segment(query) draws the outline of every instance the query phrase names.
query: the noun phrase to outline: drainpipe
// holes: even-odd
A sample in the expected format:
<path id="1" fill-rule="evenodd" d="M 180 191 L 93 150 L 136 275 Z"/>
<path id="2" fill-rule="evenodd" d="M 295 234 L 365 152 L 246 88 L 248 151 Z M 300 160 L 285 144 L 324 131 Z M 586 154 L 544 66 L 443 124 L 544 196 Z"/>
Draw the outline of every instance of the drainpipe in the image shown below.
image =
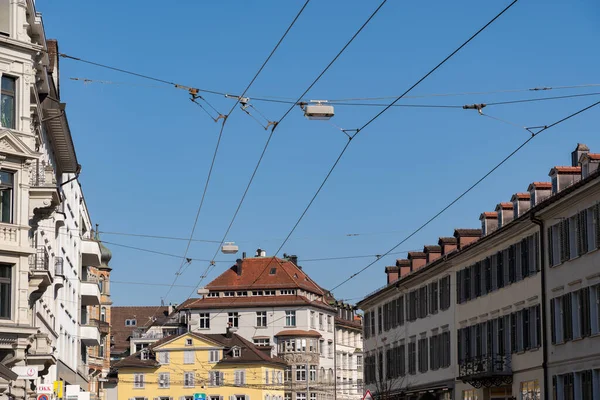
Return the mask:
<path id="1" fill-rule="evenodd" d="M 78 179 L 81 171 L 81 166 L 79 163 L 77 166 L 77 169 L 74 177 L 60 184 L 59 187 L 61 188 L 68 183 L 70 183 L 70 182 Z"/>
<path id="2" fill-rule="evenodd" d="M 334 348 L 333 352 L 334 372 L 333 380 L 334 386 L 334 400 L 337 400 L 337 350 L 336 346 L 337 342 L 337 336 L 335 320 L 335 316 L 333 316 L 333 325 L 334 329 L 333 334 L 334 332 L 333 342 Z M 337 308 L 336 311 L 337 313 Z"/>
<path id="3" fill-rule="evenodd" d="M 550 399 L 549 395 L 550 391 L 549 388 L 548 369 L 547 364 L 548 354 L 547 325 L 546 316 L 548 315 L 546 311 L 546 289 L 545 272 L 546 268 L 545 264 L 545 231 L 544 222 L 533 214 L 532 214 L 530 219 L 535 224 L 539 226 L 540 232 L 540 260 L 541 282 L 541 313 L 543 316 L 543 323 L 541 324 L 542 336 L 542 353 L 543 359 L 542 363 L 544 384 L 544 400 Z"/>

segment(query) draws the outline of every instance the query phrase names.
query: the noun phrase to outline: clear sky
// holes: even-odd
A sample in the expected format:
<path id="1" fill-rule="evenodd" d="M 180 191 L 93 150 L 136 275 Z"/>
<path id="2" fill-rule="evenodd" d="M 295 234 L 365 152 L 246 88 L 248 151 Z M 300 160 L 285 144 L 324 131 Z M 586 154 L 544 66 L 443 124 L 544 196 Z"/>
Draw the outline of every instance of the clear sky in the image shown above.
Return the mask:
<path id="1" fill-rule="evenodd" d="M 383 253 L 419 226 L 526 139 L 529 134 L 518 127 L 478 115 L 474 110 L 431 108 L 392 108 L 354 140 L 338 167 L 283 251 L 298 255 L 302 266 L 322 287 L 331 288 L 373 259 L 367 258 L 316 262 L 303 259 Z M 187 91 L 61 58 L 61 97 L 65 103 L 82 171 L 81 178 L 88 207 L 101 231 L 184 237 L 190 234 L 220 126 L 189 101 Z M 191 86 L 235 94 L 243 90 L 302 5 L 304 1 L 122 1 L 38 0 L 48 38 L 58 38 L 60 52 Z M 600 4 L 596 0 L 522 0 L 414 91 L 413 95 L 493 91 L 599 83 Z M 507 5 L 510 1 L 412 2 L 390 0 L 309 94 L 306 99 L 334 99 L 399 95 Z M 271 256 L 296 221 L 344 145 L 346 136 L 327 122 L 306 120 L 298 108 L 279 126 L 228 239 L 252 256 L 259 245 Z M 570 153 L 579 141 L 600 153 L 600 106 L 540 135 L 480 186 L 398 250 L 422 249 L 423 244 L 437 244 L 438 236 L 451 236 L 454 228 L 479 228 L 478 215 L 523 190 L 533 181 L 547 180 L 550 167 L 570 163 Z M 249 96 L 298 97 L 378 5 L 377 1 L 313 0 L 249 92 Z M 208 193 L 196 230 L 196 239 L 221 240 L 269 133 L 238 108 L 227 123 Z M 171 284 L 180 265 L 179 259 L 108 245 L 113 253 L 112 294 L 115 305 L 157 305 L 169 287 L 126 284 L 121 282 Z M 547 125 L 598 100 L 599 96 L 486 107 L 485 113 L 524 126 Z M 459 105 L 574 94 L 600 92 L 600 86 L 574 89 L 436 97 L 407 98 L 399 104 Z M 354 302 L 385 283 L 384 267 L 403 255 L 389 256 L 334 292 L 336 296 Z M 187 242 L 103 234 L 101 239 L 123 245 L 182 255 Z M 165 302 L 182 302 L 198 282 L 208 263 L 194 260 L 181 277 Z M 337 106 L 333 124 L 348 129 L 357 128 L 381 108 Z M 255 101 L 254 106 L 273 121 L 279 119 L 289 106 Z M 188 257 L 210 259 L 216 249 L 216 243 L 193 243 Z M 219 111 L 226 113 L 234 103 L 222 96 L 205 95 Z M 205 284 L 228 267 L 229 263 L 218 263 Z M 72 77 L 112 82 L 83 84 Z M 235 256 L 220 254 L 217 260 L 234 260 Z"/>

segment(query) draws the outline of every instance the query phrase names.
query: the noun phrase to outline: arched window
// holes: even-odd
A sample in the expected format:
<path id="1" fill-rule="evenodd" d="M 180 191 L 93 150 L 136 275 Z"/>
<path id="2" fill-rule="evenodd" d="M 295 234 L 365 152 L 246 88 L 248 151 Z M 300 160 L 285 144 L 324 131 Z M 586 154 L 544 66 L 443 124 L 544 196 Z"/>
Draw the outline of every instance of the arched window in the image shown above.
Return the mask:
<path id="1" fill-rule="evenodd" d="M 106 322 L 106 307 L 101 307 L 100 314 L 100 319 L 102 322 Z"/>
<path id="2" fill-rule="evenodd" d="M 332 383 L 334 382 L 334 374 L 333 369 L 330 368 L 329 371 L 329 382 Z"/>
<path id="3" fill-rule="evenodd" d="M 321 367 L 320 370 L 320 374 L 319 378 L 320 382 L 325 382 L 326 377 L 325 375 L 325 371 L 324 367 Z"/>
<path id="4" fill-rule="evenodd" d="M 100 358 L 104 358 L 105 349 L 106 337 L 107 336 L 102 336 L 98 350 L 98 355 Z"/>
<path id="5" fill-rule="evenodd" d="M 99 285 L 100 293 L 103 294 L 105 293 L 105 280 L 104 276 L 101 276 L 99 280 Z"/>

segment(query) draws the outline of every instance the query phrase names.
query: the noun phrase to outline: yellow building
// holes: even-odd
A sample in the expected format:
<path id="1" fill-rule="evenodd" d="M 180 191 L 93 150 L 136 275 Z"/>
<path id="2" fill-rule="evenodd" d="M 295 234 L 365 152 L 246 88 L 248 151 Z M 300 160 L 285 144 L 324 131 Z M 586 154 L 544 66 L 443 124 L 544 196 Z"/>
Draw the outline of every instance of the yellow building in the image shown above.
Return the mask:
<path id="1" fill-rule="evenodd" d="M 118 372 L 118 400 L 193 400 L 196 393 L 204 394 L 207 400 L 283 400 L 284 392 L 283 377 L 285 366 L 284 360 L 270 357 L 270 350 L 263 351 L 234 333 L 232 328 L 225 334 L 201 334 L 190 332 L 181 335 L 168 337 L 154 343 L 150 346 L 116 363 L 114 367 Z"/>

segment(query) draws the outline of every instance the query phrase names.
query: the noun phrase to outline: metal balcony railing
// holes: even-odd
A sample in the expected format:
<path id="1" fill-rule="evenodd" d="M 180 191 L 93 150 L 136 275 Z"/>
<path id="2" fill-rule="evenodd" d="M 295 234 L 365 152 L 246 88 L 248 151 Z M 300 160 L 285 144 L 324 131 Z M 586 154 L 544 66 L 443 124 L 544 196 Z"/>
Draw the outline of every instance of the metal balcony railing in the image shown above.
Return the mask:
<path id="1" fill-rule="evenodd" d="M 33 187 L 51 186 L 55 185 L 54 178 L 54 171 L 52 166 L 48 165 L 44 162 L 39 162 L 33 166 L 30 177 L 30 185 Z"/>
<path id="2" fill-rule="evenodd" d="M 29 255 L 29 262 L 30 270 L 35 271 L 49 271 L 49 257 L 48 253 L 44 247 L 41 246 L 36 249 L 36 253 Z"/>
<path id="3" fill-rule="evenodd" d="M 55 274 L 55 275 L 62 276 L 64 276 L 64 271 L 63 269 L 64 265 L 64 261 L 63 257 L 57 256 L 55 258 L 54 256 Z"/>
<path id="4" fill-rule="evenodd" d="M 459 362 L 459 378 L 466 378 L 476 376 L 486 376 L 499 375 L 512 374 L 511 363 L 511 359 L 510 355 L 502 354 L 496 354 L 492 355 L 484 355 L 468 358 Z"/>

